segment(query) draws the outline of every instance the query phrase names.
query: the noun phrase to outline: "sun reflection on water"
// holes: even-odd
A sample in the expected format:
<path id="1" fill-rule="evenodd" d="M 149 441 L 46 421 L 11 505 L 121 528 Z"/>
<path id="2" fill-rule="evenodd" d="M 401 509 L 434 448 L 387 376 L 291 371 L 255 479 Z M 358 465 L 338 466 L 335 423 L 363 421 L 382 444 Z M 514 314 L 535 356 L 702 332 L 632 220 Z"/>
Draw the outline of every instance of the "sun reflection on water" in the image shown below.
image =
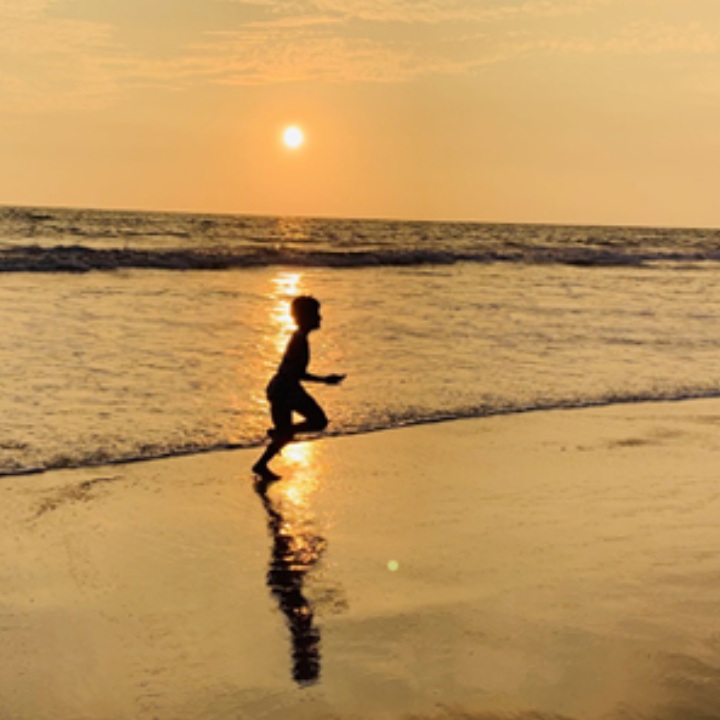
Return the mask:
<path id="1" fill-rule="evenodd" d="M 289 479 L 272 485 L 260 482 L 256 487 L 266 512 L 272 544 L 267 576 L 267 584 L 286 619 L 291 638 L 292 675 L 297 684 L 305 685 L 317 682 L 320 674 L 320 632 L 315 623 L 313 606 L 304 593 L 305 577 L 319 561 L 327 545 L 325 538 L 318 534 L 311 507 L 311 499 L 318 485 L 318 472 L 313 458 L 315 451 L 312 443 L 304 442 L 285 448 L 286 459 L 292 467 Z"/>
<path id="2" fill-rule="evenodd" d="M 318 474 L 314 458 L 316 450 L 314 444 L 309 442 L 300 442 L 287 445 L 283 450 L 283 456 L 287 464 L 292 465 L 292 481 L 278 487 L 278 492 L 284 500 L 291 504 L 296 514 L 301 513 L 308 510 L 311 497 L 318 485 Z"/>
<path id="3" fill-rule="evenodd" d="M 306 292 L 303 287 L 303 274 L 298 272 L 278 271 L 270 280 L 270 287 L 266 295 L 268 301 L 265 319 L 261 324 L 262 332 L 257 348 L 257 365 L 254 372 L 258 379 L 258 383 L 252 395 L 252 403 L 256 407 L 258 415 L 265 416 L 267 412 L 267 401 L 265 393 L 265 386 L 277 367 L 286 348 L 289 339 L 295 329 L 295 323 L 290 312 L 290 305 L 293 298 Z M 246 373 L 246 358 L 238 358 L 238 373 Z"/>
<path id="4" fill-rule="evenodd" d="M 302 293 L 302 273 L 281 271 L 272 279 L 273 289 L 271 295 L 274 302 L 270 312 L 270 321 L 269 325 L 273 330 L 274 346 L 278 353 L 283 353 L 289 335 L 295 330 L 295 323 L 290 312 L 290 301 Z"/>
<path id="5" fill-rule="evenodd" d="M 326 548 L 327 542 L 318 532 L 312 510 L 312 498 L 319 485 L 319 472 L 316 445 L 309 442 L 287 444 L 283 449 L 284 479 L 279 482 L 260 481 L 255 486 L 266 513 L 268 529 L 271 540 L 271 550 L 267 574 L 267 585 L 285 618 L 290 633 L 292 676 L 300 686 L 318 682 L 321 665 L 320 632 L 315 622 L 313 605 L 305 594 L 306 577 L 318 563 Z M 267 322 L 268 331 L 263 355 L 267 363 L 275 368 L 296 326 L 290 312 L 290 304 L 293 298 L 304 293 L 302 273 L 281 271 L 272 278 L 271 302 Z"/>

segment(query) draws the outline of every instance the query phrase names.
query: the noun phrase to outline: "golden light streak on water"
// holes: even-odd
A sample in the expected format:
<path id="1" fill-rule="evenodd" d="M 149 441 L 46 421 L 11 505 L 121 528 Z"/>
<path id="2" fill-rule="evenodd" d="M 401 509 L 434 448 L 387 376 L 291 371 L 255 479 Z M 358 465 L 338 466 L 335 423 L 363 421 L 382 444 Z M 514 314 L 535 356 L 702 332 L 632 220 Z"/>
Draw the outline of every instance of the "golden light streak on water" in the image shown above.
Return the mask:
<path id="1" fill-rule="evenodd" d="M 265 386 L 277 368 L 291 335 L 295 329 L 295 323 L 290 313 L 290 304 L 293 298 L 303 293 L 303 274 L 297 272 L 279 271 L 270 279 L 270 290 L 267 294 L 267 316 L 263 325 L 265 331 L 257 348 L 257 355 L 260 364 L 252 373 L 262 379 L 252 395 L 252 402 L 261 412 L 266 413 L 267 404 L 265 393 Z M 239 366 L 239 372 L 245 372 L 247 359 L 243 358 Z"/>
<path id="2" fill-rule="evenodd" d="M 270 325 L 274 330 L 273 334 L 275 348 L 280 354 L 284 351 L 288 338 L 295 329 L 295 323 L 290 313 L 290 304 L 293 298 L 302 294 L 302 273 L 281 271 L 272 279 L 273 289 L 271 295 L 274 302 L 271 310 Z"/>
<path id="3" fill-rule="evenodd" d="M 319 477 L 317 463 L 315 457 L 316 451 L 314 443 L 306 442 L 288 444 L 283 450 L 283 457 L 286 463 L 291 466 L 287 470 L 288 482 L 279 484 L 278 489 L 284 500 L 291 504 L 293 509 L 293 515 L 298 518 L 305 518 L 309 513 L 312 496 L 318 487 Z"/>
<path id="4" fill-rule="evenodd" d="M 304 578 L 319 561 L 326 547 L 326 542 L 315 527 L 311 498 L 318 486 L 316 451 L 312 443 L 305 442 L 286 446 L 284 458 L 288 466 L 283 479 L 270 487 L 259 485 L 258 490 L 268 517 L 268 526 L 272 539 L 271 555 L 267 575 L 268 587 L 277 601 L 290 629 L 292 674 L 295 681 L 302 686 L 318 682 L 321 666 L 320 629 L 315 625 L 313 604 L 304 593 Z"/>

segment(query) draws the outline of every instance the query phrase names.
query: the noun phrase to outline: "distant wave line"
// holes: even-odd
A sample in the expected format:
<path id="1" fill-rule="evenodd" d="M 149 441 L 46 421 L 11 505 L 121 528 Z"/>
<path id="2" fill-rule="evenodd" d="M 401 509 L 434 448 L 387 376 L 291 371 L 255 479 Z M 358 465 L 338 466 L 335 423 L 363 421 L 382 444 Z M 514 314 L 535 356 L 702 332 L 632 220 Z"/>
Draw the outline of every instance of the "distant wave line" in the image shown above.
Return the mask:
<path id="1" fill-rule="evenodd" d="M 98 249 L 79 245 L 64 245 L 47 248 L 36 245 L 25 245 L 0 250 L 0 272 L 71 273 L 125 269 L 155 269 L 172 271 L 221 270 L 282 266 L 343 268 L 392 267 L 430 265 L 448 265 L 464 262 L 485 264 L 498 263 L 514 263 L 536 265 L 562 264 L 583 267 L 638 267 L 660 263 L 720 262 L 720 252 L 621 252 L 592 248 L 527 247 L 515 250 L 488 249 L 475 251 L 423 249 L 419 248 L 355 250 L 317 250 L 285 248 L 201 249 L 177 249 L 155 250 L 123 248 Z"/>

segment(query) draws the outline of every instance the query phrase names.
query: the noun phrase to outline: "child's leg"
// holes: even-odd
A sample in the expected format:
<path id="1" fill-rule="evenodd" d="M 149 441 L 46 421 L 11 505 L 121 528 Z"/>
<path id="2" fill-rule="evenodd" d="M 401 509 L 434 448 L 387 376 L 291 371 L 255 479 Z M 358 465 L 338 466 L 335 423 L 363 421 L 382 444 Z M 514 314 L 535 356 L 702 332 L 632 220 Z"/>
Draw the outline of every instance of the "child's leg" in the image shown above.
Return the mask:
<path id="1" fill-rule="evenodd" d="M 272 430 L 269 434 L 274 443 L 279 443 L 281 448 L 293 439 L 294 431 L 294 427 L 292 421 L 293 403 L 285 399 L 279 401 L 271 402 L 271 416 L 273 424 Z"/>
<path id="2" fill-rule="evenodd" d="M 296 395 L 294 399 L 293 409 L 306 419 L 302 422 L 291 425 L 293 434 L 300 432 L 318 432 L 324 430 L 328 424 L 328 420 L 324 412 L 317 402 L 303 388 Z"/>
<path id="3" fill-rule="evenodd" d="M 274 425 L 271 435 L 272 440 L 261 457 L 253 467 L 253 471 L 265 478 L 272 479 L 279 477 L 268 468 L 268 464 L 294 436 L 297 432 L 319 432 L 327 428 L 328 420 L 320 405 L 303 389 L 301 388 L 294 393 L 290 403 L 283 401 L 271 402 L 271 414 Z M 292 424 L 292 414 L 293 410 L 303 416 L 306 420 L 297 424 Z"/>
<path id="4" fill-rule="evenodd" d="M 282 449 L 292 438 L 293 433 L 292 424 L 292 409 L 287 403 L 281 402 L 271 402 L 271 415 L 274 426 L 272 434 L 272 441 L 265 450 L 260 458 L 253 467 L 253 471 L 266 478 L 275 478 L 280 477 L 268 469 L 268 464 Z"/>
<path id="5" fill-rule="evenodd" d="M 253 466 L 253 471 L 264 478 L 278 478 L 280 477 L 271 471 L 268 466 L 269 461 L 278 454 L 282 446 L 281 446 L 274 440 L 265 450 L 261 457 L 259 459 Z"/>

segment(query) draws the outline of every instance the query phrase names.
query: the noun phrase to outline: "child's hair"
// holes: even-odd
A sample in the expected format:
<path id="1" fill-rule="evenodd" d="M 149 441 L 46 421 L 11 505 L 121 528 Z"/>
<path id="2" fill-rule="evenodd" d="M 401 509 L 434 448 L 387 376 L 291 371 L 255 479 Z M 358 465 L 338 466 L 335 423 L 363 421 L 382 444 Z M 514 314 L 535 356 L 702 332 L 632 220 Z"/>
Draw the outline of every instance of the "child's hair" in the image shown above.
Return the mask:
<path id="1" fill-rule="evenodd" d="M 319 312 L 320 302 L 315 298 L 308 295 L 296 297 L 291 304 L 291 314 L 298 324 L 302 324 L 302 321 L 307 318 L 317 314 Z"/>

